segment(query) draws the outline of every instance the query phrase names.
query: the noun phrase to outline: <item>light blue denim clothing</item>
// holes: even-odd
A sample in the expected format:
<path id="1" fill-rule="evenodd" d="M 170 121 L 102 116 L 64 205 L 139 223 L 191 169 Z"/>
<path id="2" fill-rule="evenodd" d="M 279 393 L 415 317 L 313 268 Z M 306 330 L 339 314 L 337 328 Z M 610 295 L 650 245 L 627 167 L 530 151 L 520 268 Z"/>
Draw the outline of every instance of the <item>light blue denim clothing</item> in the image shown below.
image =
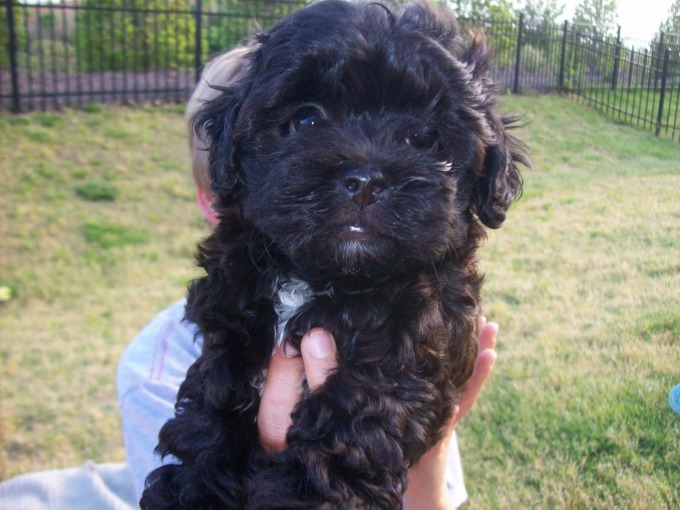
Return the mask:
<path id="1" fill-rule="evenodd" d="M 135 493 L 141 498 L 146 476 L 154 469 L 162 464 L 161 458 L 154 451 L 158 441 L 159 430 L 166 421 L 173 417 L 177 391 L 189 368 L 201 353 L 202 339 L 197 333 L 196 325 L 183 320 L 186 301 L 182 300 L 158 314 L 136 337 L 125 350 L 119 362 L 117 376 L 117 387 L 124 443 Z M 164 462 L 174 462 L 169 456 Z"/>
<path id="2" fill-rule="evenodd" d="M 18 476 L 0 483 L 0 509 L 5 510 L 139 510 L 138 500 L 133 489 L 127 464 L 123 463 L 97 464 L 88 461 L 80 468 L 47 470 Z"/>

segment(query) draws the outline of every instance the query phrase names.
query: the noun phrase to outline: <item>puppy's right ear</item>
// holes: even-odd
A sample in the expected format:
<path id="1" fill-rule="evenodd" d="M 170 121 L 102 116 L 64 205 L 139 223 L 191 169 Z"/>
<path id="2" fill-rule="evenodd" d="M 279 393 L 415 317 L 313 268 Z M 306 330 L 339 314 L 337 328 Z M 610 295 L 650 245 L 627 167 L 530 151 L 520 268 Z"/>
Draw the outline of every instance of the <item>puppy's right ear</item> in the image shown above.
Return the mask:
<path id="1" fill-rule="evenodd" d="M 519 198 L 522 192 L 522 178 L 517 166 L 518 162 L 530 168 L 530 164 L 524 144 L 506 132 L 506 127 L 513 122 L 515 118 L 507 118 L 502 120 L 502 126 L 498 130 L 496 142 L 487 148 L 483 167 L 484 173 L 475 186 L 475 198 L 474 209 L 477 215 L 484 225 L 493 229 L 499 228 L 505 219 L 506 213 L 512 202 Z"/>
<path id="2" fill-rule="evenodd" d="M 222 86 L 211 84 L 213 88 L 220 91 L 219 95 L 205 103 L 194 116 L 192 121 L 196 135 L 202 141 L 209 152 L 208 163 L 212 193 L 218 202 L 224 204 L 237 201 L 241 195 L 243 186 L 238 165 L 235 160 L 237 119 L 248 88 L 247 82 L 249 72 L 246 77 L 238 82 L 228 86 Z"/>

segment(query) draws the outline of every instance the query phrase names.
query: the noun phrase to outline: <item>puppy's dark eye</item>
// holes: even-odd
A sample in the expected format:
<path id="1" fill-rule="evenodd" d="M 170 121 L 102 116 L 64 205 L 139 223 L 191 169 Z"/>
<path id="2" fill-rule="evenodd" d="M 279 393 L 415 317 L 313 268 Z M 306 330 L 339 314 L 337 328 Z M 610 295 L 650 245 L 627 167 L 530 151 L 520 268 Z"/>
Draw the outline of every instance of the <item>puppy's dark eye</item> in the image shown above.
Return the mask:
<path id="1" fill-rule="evenodd" d="M 438 139 L 435 132 L 426 132 L 424 133 L 413 133 L 409 135 L 404 139 L 405 143 L 417 150 L 430 150 L 435 149 L 438 143 Z"/>
<path id="2" fill-rule="evenodd" d="M 325 118 L 322 112 L 318 108 L 311 106 L 305 106 L 296 111 L 295 113 L 283 130 L 287 134 L 291 134 L 318 126 Z"/>

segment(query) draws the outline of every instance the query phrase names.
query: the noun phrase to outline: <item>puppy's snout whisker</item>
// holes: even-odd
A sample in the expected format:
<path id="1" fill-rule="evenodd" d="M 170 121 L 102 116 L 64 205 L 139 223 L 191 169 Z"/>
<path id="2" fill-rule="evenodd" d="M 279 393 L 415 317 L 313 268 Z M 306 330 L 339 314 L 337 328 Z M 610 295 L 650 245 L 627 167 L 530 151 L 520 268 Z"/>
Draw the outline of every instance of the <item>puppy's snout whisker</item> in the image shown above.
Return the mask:
<path id="1" fill-rule="evenodd" d="M 344 174 L 340 181 L 340 186 L 343 192 L 362 210 L 383 198 L 388 188 L 384 175 L 381 171 L 373 167 L 360 167 L 351 169 Z"/>

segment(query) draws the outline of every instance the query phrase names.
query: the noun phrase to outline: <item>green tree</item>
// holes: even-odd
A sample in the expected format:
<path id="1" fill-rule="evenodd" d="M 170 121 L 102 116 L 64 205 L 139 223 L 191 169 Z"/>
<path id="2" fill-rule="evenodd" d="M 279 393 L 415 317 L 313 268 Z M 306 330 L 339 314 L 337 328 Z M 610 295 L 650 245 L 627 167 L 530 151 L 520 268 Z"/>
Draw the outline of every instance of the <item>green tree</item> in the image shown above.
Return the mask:
<path id="1" fill-rule="evenodd" d="M 440 3 L 448 5 L 455 13 L 464 29 L 471 28 L 481 28 L 494 49 L 494 57 L 497 64 L 503 66 L 510 66 L 513 62 L 517 37 L 512 33 L 518 27 L 518 18 L 513 10 L 511 0 L 440 0 Z"/>
<path id="2" fill-rule="evenodd" d="M 676 34 L 680 34 L 680 0 L 675 0 L 669 10 L 666 21 L 662 22 L 660 27 L 664 32 L 669 33 Z"/>
<path id="3" fill-rule="evenodd" d="M 458 17 L 477 19 L 509 20 L 514 17 L 513 6 L 511 0 L 446 0 L 445 2 L 452 8 Z"/>
<path id="4" fill-rule="evenodd" d="M 577 7 L 574 15 L 573 22 L 593 26 L 599 33 L 606 34 L 611 34 L 614 30 L 618 14 L 617 0 L 581 0 L 581 2 Z"/>
<path id="5" fill-rule="evenodd" d="M 526 25 L 532 27 L 539 27 L 543 25 L 552 24 L 556 22 L 557 18 L 563 14 L 566 8 L 564 3 L 557 0 L 526 0 L 519 5 L 518 14 L 523 12 Z"/>
<path id="6" fill-rule="evenodd" d="M 650 52 L 659 56 L 655 61 L 660 73 L 663 63 L 664 53 L 667 47 L 670 51 L 671 62 L 680 60 L 680 0 L 675 0 L 670 8 L 666 19 L 660 24 L 659 29 L 655 34 L 650 43 Z M 675 73 L 671 72 L 668 78 L 671 88 L 676 88 L 680 80 Z M 664 32 L 663 47 L 661 44 L 661 32 Z"/>
<path id="7" fill-rule="evenodd" d="M 524 0 L 517 10 L 517 15 L 524 14 L 524 30 L 522 55 L 524 70 L 534 71 L 541 68 L 551 61 L 557 61 L 560 57 L 560 46 L 553 43 L 557 28 L 556 19 L 564 13 L 565 5 L 557 0 Z"/>

